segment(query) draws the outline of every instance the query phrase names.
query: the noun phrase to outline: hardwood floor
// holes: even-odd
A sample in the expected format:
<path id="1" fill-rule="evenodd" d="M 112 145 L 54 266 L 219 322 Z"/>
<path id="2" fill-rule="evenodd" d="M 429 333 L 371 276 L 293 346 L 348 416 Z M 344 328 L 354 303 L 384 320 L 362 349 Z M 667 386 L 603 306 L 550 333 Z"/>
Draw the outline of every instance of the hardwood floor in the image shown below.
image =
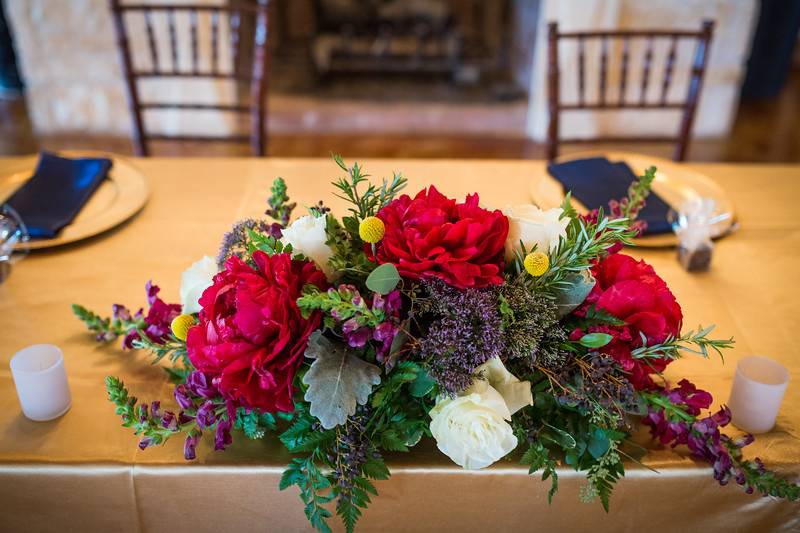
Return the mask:
<path id="1" fill-rule="evenodd" d="M 350 157 L 447 158 L 544 158 L 543 146 L 521 136 L 500 132 L 490 135 L 439 133 L 427 134 L 365 133 L 303 133 L 272 134 L 269 143 L 270 156 L 291 157 L 325 156 L 334 151 Z M 730 138 L 718 141 L 696 140 L 691 145 L 690 159 L 701 161 L 762 162 L 800 162 L 800 70 L 794 70 L 779 98 L 765 102 L 741 102 Z M 0 99 L 0 155 L 28 154 L 41 149 L 57 150 L 68 149 L 100 150 L 126 154 L 132 153 L 132 146 L 127 138 L 77 136 L 39 137 L 32 130 L 23 99 Z M 216 145 L 181 142 L 156 144 L 153 149 L 154 155 L 183 156 L 244 156 L 250 154 L 248 147 L 224 144 Z M 636 145 L 632 150 L 662 157 L 670 157 L 671 146 L 657 145 Z M 584 147 L 565 147 L 564 152 L 584 150 Z"/>

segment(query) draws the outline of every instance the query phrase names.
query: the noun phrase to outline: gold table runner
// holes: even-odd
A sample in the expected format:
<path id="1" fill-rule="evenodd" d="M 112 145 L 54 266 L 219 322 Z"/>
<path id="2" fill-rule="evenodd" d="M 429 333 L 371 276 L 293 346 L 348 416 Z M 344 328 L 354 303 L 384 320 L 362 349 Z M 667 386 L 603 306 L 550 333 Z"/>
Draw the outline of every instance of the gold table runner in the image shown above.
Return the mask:
<path id="1" fill-rule="evenodd" d="M 182 460 L 182 438 L 142 452 L 130 430 L 122 428 L 104 394 L 103 377 L 118 375 L 139 399 L 173 401 L 164 373 L 141 353 L 120 351 L 119 343 L 97 346 L 69 310 L 73 301 L 105 314 L 115 302 L 137 308 L 145 303 L 144 284 L 149 278 L 162 287 L 164 300 L 177 301 L 181 271 L 204 254 L 215 256 L 222 234 L 239 218 L 262 215 L 273 177 L 285 177 L 291 198 L 306 207 L 322 199 L 338 213 L 344 208 L 328 184 L 339 173 L 327 159 L 151 159 L 133 160 L 151 180 L 152 197 L 139 216 L 115 230 L 82 243 L 32 254 L 21 262 L 0 289 L 0 531 L 309 531 L 295 490 L 277 491 L 279 475 L 290 457 L 273 438 L 254 442 L 240 436 L 225 453 L 214 452 L 207 438 L 198 449 L 198 461 L 187 463 Z M 464 472 L 426 442 L 412 453 L 390 457 L 393 478 L 377 485 L 379 492 L 360 523 L 360 531 L 481 531 L 578 530 L 613 531 L 646 528 L 653 531 L 696 530 L 800 530 L 800 505 L 742 494 L 740 487 L 718 487 L 708 466 L 691 460 L 684 451 L 662 450 L 643 434 L 637 439 L 652 450 L 643 462 L 660 475 L 631 462 L 613 497 L 608 516 L 598 504 L 581 504 L 577 496 L 583 478 L 568 469 L 560 469 L 560 490 L 550 507 L 545 499 L 548 487 L 510 459 L 478 472 Z M 749 457 L 758 456 L 785 475 L 800 476 L 800 346 L 797 342 L 800 258 L 800 216 L 795 208 L 800 190 L 800 166 L 695 164 L 693 168 L 717 180 L 733 199 L 741 229 L 718 243 L 710 273 L 689 275 L 676 263 L 674 250 L 627 250 L 651 263 L 670 286 L 684 309 L 686 327 L 715 323 L 721 336 L 735 335 L 737 344 L 724 361 L 687 357 L 670 365 L 668 378 L 687 377 L 714 395 L 716 406 L 726 401 L 737 359 L 755 353 L 771 356 L 790 368 L 790 382 L 776 428 L 746 449 Z M 546 173 L 541 161 L 365 160 L 367 171 L 379 178 L 401 170 L 409 179 L 410 194 L 433 182 L 443 193 L 457 198 L 478 190 L 483 204 L 496 207 L 529 201 L 530 182 Z M 53 343 L 63 348 L 73 397 L 72 409 L 63 417 L 48 423 L 29 422 L 20 412 L 8 364 L 14 352 L 33 343 Z M 0 176 L 16 162 L 11 158 L 0 161 Z"/>

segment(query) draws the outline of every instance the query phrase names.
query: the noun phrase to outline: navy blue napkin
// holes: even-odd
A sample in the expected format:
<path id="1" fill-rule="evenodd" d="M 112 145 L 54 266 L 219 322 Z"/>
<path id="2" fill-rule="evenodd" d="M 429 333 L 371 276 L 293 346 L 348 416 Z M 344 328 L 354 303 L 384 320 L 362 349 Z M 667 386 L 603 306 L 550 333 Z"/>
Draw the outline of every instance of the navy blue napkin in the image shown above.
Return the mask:
<path id="1" fill-rule="evenodd" d="M 43 151 L 33 176 L 7 200 L 26 225 L 31 238 L 54 238 L 59 231 L 73 220 L 97 188 L 107 176 L 112 164 L 112 160 L 101 158 L 85 158 L 73 159 L 60 157 Z"/>
<path id="2" fill-rule="evenodd" d="M 566 191 L 572 191 L 572 196 L 590 209 L 602 207 L 607 211 L 608 202 L 613 199 L 619 200 L 627 196 L 629 186 L 637 177 L 625 162 L 611 162 L 602 156 L 568 161 L 561 163 L 552 163 L 548 165 L 548 172 L 563 185 Z M 652 191 L 646 201 L 645 207 L 640 211 L 638 218 L 647 222 L 647 228 L 643 234 L 659 234 L 672 232 L 672 227 L 666 218 L 671 207 Z"/>

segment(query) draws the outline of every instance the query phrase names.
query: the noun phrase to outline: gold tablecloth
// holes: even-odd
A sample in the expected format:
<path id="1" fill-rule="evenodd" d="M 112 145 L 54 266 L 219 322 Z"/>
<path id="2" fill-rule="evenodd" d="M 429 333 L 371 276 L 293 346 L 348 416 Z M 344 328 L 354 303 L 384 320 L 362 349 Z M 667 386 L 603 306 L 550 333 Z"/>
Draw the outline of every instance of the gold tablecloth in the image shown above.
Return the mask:
<path id="1" fill-rule="evenodd" d="M 144 304 L 144 283 L 150 278 L 160 285 L 167 300 L 177 301 L 180 272 L 203 254 L 215 255 L 220 238 L 235 219 L 262 214 L 272 178 L 285 177 L 291 197 L 303 207 L 322 199 L 335 210 L 342 210 L 327 183 L 338 173 L 331 161 L 316 159 L 151 159 L 133 161 L 149 177 L 153 196 L 138 217 L 111 232 L 82 243 L 33 254 L 21 262 L 0 289 L 0 531 L 115 531 L 177 532 L 220 531 L 309 531 L 295 490 L 277 491 L 279 476 L 289 457 L 273 439 L 254 442 L 241 437 L 224 453 L 214 452 L 207 441 L 198 449 L 198 461 L 185 464 L 179 438 L 159 448 L 140 451 L 130 430 L 122 428 L 104 394 L 103 376 L 120 376 L 139 399 L 171 399 L 163 371 L 138 352 L 121 352 L 118 345 L 97 346 L 69 310 L 73 301 L 103 312 L 116 302 L 137 306 Z M 510 459 L 478 472 L 464 472 L 426 443 L 410 454 L 390 458 L 391 480 L 378 483 L 379 494 L 360 523 L 360 531 L 620 531 L 644 529 L 651 531 L 800 531 L 800 505 L 743 494 L 738 486 L 718 487 L 707 465 L 694 462 L 683 452 L 661 449 L 641 436 L 652 450 L 644 464 L 661 472 L 657 474 L 631 462 L 612 499 L 610 514 L 605 514 L 598 503 L 585 505 L 577 500 L 582 478 L 567 468 L 560 471 L 560 490 L 551 507 L 546 502 L 547 487 Z M 647 259 L 668 282 L 684 308 L 686 326 L 715 323 L 721 336 L 735 335 L 737 343 L 724 362 L 686 357 L 668 368 L 667 377 L 686 376 L 713 393 L 717 404 L 726 401 L 737 359 L 755 353 L 773 356 L 790 369 L 791 380 L 775 430 L 760 437 L 747 451 L 788 476 L 800 477 L 800 355 L 798 327 L 800 252 L 800 217 L 796 211 L 800 166 L 696 164 L 691 166 L 720 182 L 735 204 L 742 229 L 718 243 L 711 272 L 691 275 L 680 269 L 672 250 L 634 250 L 628 253 Z M 458 197 L 477 190 L 485 204 L 497 206 L 529 200 L 530 181 L 545 173 L 543 161 L 456 161 L 366 160 L 368 171 L 378 177 L 400 169 L 409 179 L 409 192 L 434 182 L 445 194 Z M 20 412 L 8 365 L 12 353 L 33 343 L 53 343 L 63 348 L 73 397 L 72 409 L 59 420 L 43 423 L 29 422 Z M 16 162 L 0 159 L 0 176 Z"/>

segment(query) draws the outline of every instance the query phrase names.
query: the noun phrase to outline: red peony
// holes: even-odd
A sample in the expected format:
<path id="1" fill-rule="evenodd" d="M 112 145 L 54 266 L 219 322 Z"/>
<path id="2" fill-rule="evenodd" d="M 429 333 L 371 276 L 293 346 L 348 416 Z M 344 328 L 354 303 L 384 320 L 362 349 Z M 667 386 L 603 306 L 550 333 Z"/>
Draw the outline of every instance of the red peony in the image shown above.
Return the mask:
<path id="1" fill-rule="evenodd" d="M 671 291 L 650 265 L 622 254 L 612 254 L 595 266 L 592 271 L 597 283 L 577 314 L 582 315 L 590 305 L 603 310 L 625 322 L 625 326 L 595 326 L 589 328 L 590 332 L 603 332 L 611 334 L 614 338 L 603 350 L 614 358 L 629 375 L 629 379 L 638 390 L 650 388 L 654 385 L 650 375 L 664 370 L 671 360 L 664 359 L 641 361 L 632 358 L 630 351 L 642 345 L 640 332 L 646 336 L 648 345 L 663 342 L 667 337 L 680 335 L 682 324 L 682 311 Z M 574 336 L 582 335 L 581 331 L 575 331 Z"/>
<path id="2" fill-rule="evenodd" d="M 385 235 L 377 248 L 377 262 L 382 263 L 393 263 L 403 277 L 414 279 L 435 276 L 458 288 L 479 288 L 503 283 L 504 247 L 508 231 L 508 220 L 499 210 L 489 211 L 480 207 L 478 194 L 468 195 L 464 204 L 448 198 L 431 186 L 426 190 L 422 190 L 412 199 L 407 195 L 402 195 L 380 210 L 377 215 L 385 224 Z M 368 246 L 367 253 L 372 253 Z"/>
<path id="3" fill-rule="evenodd" d="M 272 412 L 277 411 L 289 412 L 293 410 L 293 379 L 301 362 L 310 334 L 318 328 L 321 316 L 317 312 L 304 320 L 295 302 L 305 285 L 312 284 L 322 289 L 327 285 L 325 276 L 313 263 L 291 259 L 288 254 L 267 255 L 257 250 L 252 256 L 258 268 L 253 268 L 236 257 L 227 260 L 224 270 L 215 276 L 213 285 L 206 289 L 199 301 L 202 309 L 199 315 L 199 324 L 190 329 L 187 336 L 187 348 L 189 359 L 198 370 L 212 376 L 214 383 L 223 395 L 236 404 Z"/>

